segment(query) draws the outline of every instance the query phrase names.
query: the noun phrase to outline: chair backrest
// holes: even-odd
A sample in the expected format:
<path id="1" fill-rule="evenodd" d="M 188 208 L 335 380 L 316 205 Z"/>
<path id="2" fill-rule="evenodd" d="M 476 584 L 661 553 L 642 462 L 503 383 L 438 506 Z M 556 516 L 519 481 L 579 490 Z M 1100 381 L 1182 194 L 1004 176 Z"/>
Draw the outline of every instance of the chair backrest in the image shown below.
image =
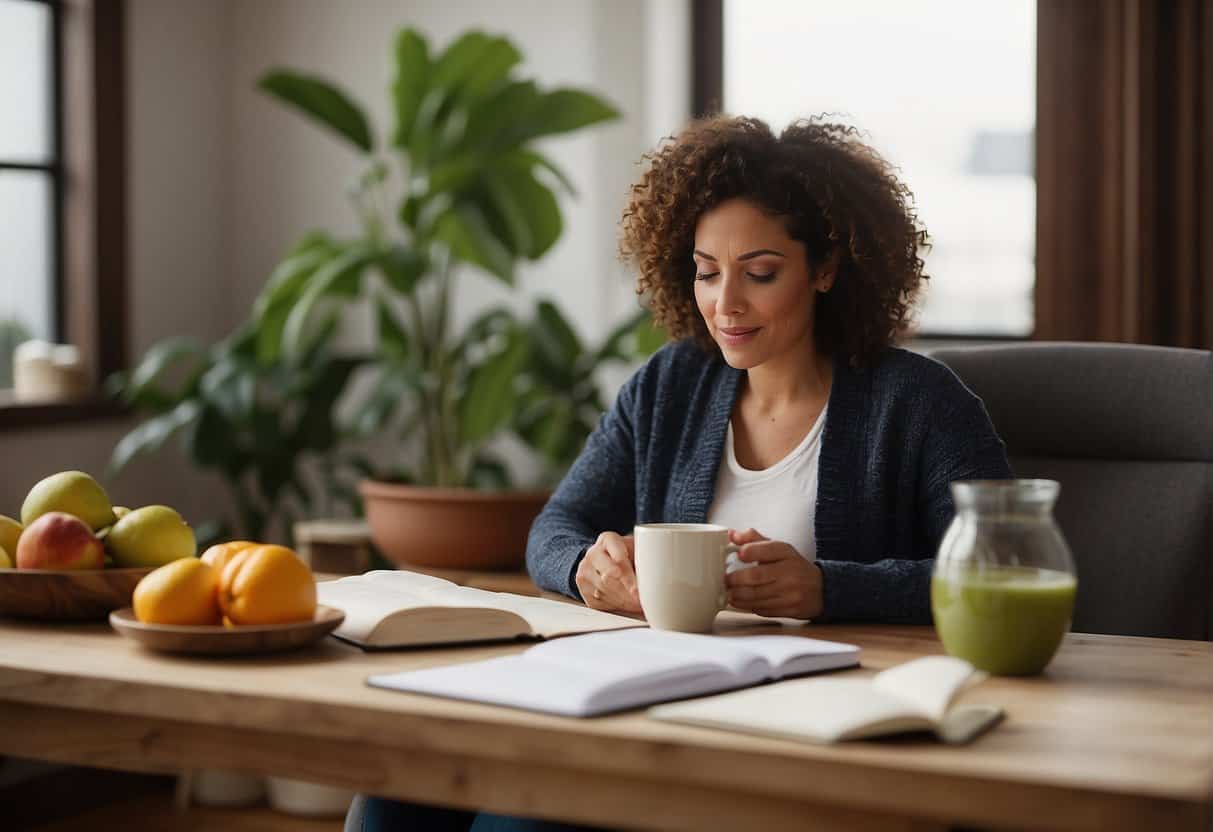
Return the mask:
<path id="1" fill-rule="evenodd" d="M 968 388 L 983 399 L 993 423 L 1006 444 L 1015 476 L 1051 478 L 1062 483 L 1055 515 L 1073 551 L 1079 575 L 1074 631 L 1209 640 L 1213 635 L 1213 352 L 1134 345 L 1037 342 L 1002 346 L 941 348 L 929 354 L 952 368 Z"/>

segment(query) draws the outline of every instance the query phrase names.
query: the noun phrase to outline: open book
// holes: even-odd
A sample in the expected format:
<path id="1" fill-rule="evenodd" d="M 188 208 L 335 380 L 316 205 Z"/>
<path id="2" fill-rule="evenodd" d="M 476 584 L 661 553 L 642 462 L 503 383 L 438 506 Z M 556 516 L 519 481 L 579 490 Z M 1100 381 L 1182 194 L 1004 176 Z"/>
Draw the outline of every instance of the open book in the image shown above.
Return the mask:
<path id="1" fill-rule="evenodd" d="M 585 716 L 756 684 L 770 679 L 856 665 L 861 651 L 856 646 L 787 635 L 724 637 L 642 629 L 580 636 L 543 643 L 516 655 L 456 665 L 370 677 L 367 683 L 377 687 L 497 704 L 569 716 Z"/>
<path id="2" fill-rule="evenodd" d="M 952 705 L 960 692 L 986 677 L 965 661 L 947 656 L 930 656 L 896 666 L 869 678 L 809 679 L 652 708 L 647 714 L 655 719 L 824 743 L 920 730 L 934 731 L 939 738 L 948 743 L 966 743 L 999 721 L 1003 710 L 992 705 Z"/>
<path id="3" fill-rule="evenodd" d="M 316 584 L 319 603 L 343 609 L 346 618 L 333 634 L 367 649 L 512 639 L 520 637 L 545 638 L 577 633 L 646 626 L 644 621 L 594 610 L 578 604 L 460 586 L 444 579 L 407 571 L 381 570 Z"/>

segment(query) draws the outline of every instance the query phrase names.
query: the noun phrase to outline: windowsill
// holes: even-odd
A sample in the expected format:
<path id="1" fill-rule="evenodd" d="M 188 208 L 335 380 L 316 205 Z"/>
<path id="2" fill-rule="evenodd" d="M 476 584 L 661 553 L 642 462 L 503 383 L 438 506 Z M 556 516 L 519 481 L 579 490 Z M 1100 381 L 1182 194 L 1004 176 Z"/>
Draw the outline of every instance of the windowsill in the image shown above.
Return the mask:
<path id="1" fill-rule="evenodd" d="M 128 415 L 127 410 L 117 403 L 103 398 L 99 395 L 74 401 L 29 403 L 16 401 L 10 391 L 4 389 L 0 394 L 0 432 L 7 433 L 14 430 L 55 428 L 66 424 L 115 420 Z"/>

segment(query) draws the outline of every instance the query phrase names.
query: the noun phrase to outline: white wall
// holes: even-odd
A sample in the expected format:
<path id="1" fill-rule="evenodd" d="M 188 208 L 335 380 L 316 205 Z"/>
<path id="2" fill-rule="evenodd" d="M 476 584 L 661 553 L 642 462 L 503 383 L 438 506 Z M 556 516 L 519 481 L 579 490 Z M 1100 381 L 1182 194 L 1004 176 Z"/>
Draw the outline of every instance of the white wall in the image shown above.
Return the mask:
<path id="1" fill-rule="evenodd" d="M 344 146 L 254 89 L 255 80 L 271 66 L 286 66 L 331 77 L 365 105 L 381 135 L 389 126 L 390 43 L 397 27 L 418 26 L 439 46 L 471 26 L 508 35 L 526 56 L 521 70 L 548 85 L 584 85 L 611 99 L 624 115 L 612 125 L 549 141 L 546 150 L 571 174 L 581 198 L 565 202 L 566 234 L 544 260 L 521 269 L 517 298 L 477 273 L 461 278 L 455 313 L 463 321 L 490 302 L 518 303 L 537 294 L 553 295 L 587 337 L 595 340 L 635 306 L 629 278 L 615 256 L 617 219 L 641 153 L 686 117 L 686 0 L 458 0 L 255 0 L 129 0 L 128 13 L 130 143 L 129 164 L 129 236 L 132 358 L 166 335 L 186 334 L 215 341 L 243 319 L 274 263 L 293 240 L 312 227 L 351 232 L 354 223 L 344 198 L 345 183 L 358 169 L 357 157 Z M 0 513 L 14 514 L 31 482 L 48 473 L 72 467 L 101 473 L 113 445 L 130 425 L 111 423 L 16 431 L 0 435 Z M 169 453 L 137 463 L 110 485 L 114 498 L 124 503 L 168 502 L 196 521 L 215 516 L 225 504 L 222 488 Z"/>

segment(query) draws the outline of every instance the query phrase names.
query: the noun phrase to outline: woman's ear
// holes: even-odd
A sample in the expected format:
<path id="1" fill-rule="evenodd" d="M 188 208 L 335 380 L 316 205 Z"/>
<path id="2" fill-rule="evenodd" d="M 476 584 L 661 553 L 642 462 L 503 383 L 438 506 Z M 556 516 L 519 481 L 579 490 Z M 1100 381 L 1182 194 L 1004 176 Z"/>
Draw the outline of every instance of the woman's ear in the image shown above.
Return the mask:
<path id="1" fill-rule="evenodd" d="M 837 276 L 837 271 L 841 255 L 841 247 L 836 246 L 827 260 L 819 267 L 815 280 L 815 289 L 821 293 L 828 293 L 833 286 Z"/>

